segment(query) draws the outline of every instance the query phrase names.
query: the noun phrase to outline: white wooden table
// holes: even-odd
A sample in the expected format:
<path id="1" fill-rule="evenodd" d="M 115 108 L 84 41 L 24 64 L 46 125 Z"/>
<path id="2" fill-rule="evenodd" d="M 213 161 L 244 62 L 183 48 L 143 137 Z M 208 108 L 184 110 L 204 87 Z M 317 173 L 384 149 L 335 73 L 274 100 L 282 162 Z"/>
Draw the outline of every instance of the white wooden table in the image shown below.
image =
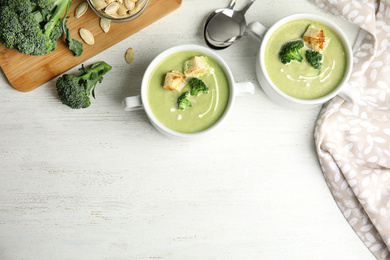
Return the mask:
<path id="1" fill-rule="evenodd" d="M 59 101 L 53 80 L 30 92 L 24 93 L 14 90 L 1 72 L 0 79 L 0 259 L 195 259 L 223 260 L 276 259 L 374 259 L 343 217 L 332 197 L 320 169 L 314 148 L 313 133 L 315 122 L 320 108 L 303 111 L 290 111 L 271 102 L 264 94 L 257 82 L 254 67 L 258 44 L 247 36 L 230 48 L 217 52 L 226 60 L 238 82 L 251 81 L 257 85 L 255 95 L 236 98 L 234 109 L 226 122 L 213 134 L 197 141 L 171 140 L 157 132 L 149 122 L 144 111 L 125 112 L 121 104 L 123 97 L 139 94 L 142 75 L 148 64 L 158 53 L 175 45 L 190 43 L 205 45 L 202 35 L 203 21 L 211 11 L 228 5 L 230 0 L 184 0 L 181 7 L 173 13 L 85 62 L 86 65 L 101 59 L 114 66 L 96 90 L 96 98 L 88 109 L 73 111 Z M 328 16 L 344 28 L 352 42 L 358 30 L 349 23 L 324 12 L 309 1 L 258 0 L 247 13 L 247 22 L 257 20 L 268 26 L 283 16 L 298 12 L 311 12 Z M 135 59 L 130 65 L 125 62 L 124 53 L 129 46 L 135 50 Z M 241 8 L 246 1 L 241 0 L 236 7 Z M 75 67 L 69 73 L 77 72 Z"/>

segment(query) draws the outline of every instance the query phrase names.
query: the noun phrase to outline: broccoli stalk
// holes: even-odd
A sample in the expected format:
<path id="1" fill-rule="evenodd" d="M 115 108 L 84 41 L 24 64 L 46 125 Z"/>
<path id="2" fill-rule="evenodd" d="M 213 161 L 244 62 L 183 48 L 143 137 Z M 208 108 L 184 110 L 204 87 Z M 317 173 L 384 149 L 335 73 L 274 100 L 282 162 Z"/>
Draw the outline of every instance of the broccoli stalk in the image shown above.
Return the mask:
<path id="1" fill-rule="evenodd" d="M 190 94 L 193 96 L 198 94 L 201 93 L 208 94 L 209 90 L 205 83 L 201 79 L 197 78 L 193 78 L 190 82 L 190 84 L 192 87 Z"/>
<path id="2" fill-rule="evenodd" d="M 0 1 L 0 41 L 6 48 L 15 49 L 24 54 L 37 55 L 46 55 L 55 50 L 57 46 L 56 42 L 65 31 L 64 26 L 67 13 L 72 0 L 8 0 L 6 1 Z M 60 17 L 65 13 L 64 19 Z"/>
<path id="3" fill-rule="evenodd" d="M 191 92 L 187 91 L 185 92 L 180 96 L 179 97 L 177 101 L 178 109 L 183 110 L 184 110 L 186 106 L 191 107 L 192 105 L 190 101 L 189 100 L 190 93 Z"/>
<path id="4" fill-rule="evenodd" d="M 63 104 L 67 105 L 73 109 L 86 108 L 90 106 L 90 99 L 89 97 L 92 90 L 92 96 L 95 98 L 94 92 L 95 86 L 103 80 L 103 75 L 109 71 L 112 67 L 103 61 L 88 65 L 90 66 L 84 67 L 84 65 L 79 69 L 80 71 L 79 75 L 75 76 L 68 74 L 63 75 L 57 80 L 56 85 L 59 97 Z"/>
<path id="5" fill-rule="evenodd" d="M 283 64 L 287 64 L 291 62 L 293 60 L 297 60 L 295 61 L 301 62 L 303 59 L 302 55 L 300 53 L 300 49 L 304 47 L 304 42 L 301 40 L 298 40 L 294 41 L 288 42 L 283 45 L 279 54 L 280 59 Z"/>
<path id="6" fill-rule="evenodd" d="M 52 14 L 51 12 L 50 18 L 46 23 L 44 26 L 44 34 L 49 37 L 50 37 L 51 34 L 56 25 L 60 22 L 62 22 L 61 20 L 61 16 L 63 15 L 65 11 L 68 11 L 68 9 L 71 3 L 71 0 L 54 0 L 54 2 L 52 2 L 51 9 Z M 42 10 L 46 11 L 45 9 Z"/>
<path id="7" fill-rule="evenodd" d="M 307 60 L 310 64 L 312 66 L 317 70 L 319 70 L 322 68 L 322 64 L 323 56 L 322 54 L 316 51 L 310 49 L 306 51 L 306 58 Z"/>

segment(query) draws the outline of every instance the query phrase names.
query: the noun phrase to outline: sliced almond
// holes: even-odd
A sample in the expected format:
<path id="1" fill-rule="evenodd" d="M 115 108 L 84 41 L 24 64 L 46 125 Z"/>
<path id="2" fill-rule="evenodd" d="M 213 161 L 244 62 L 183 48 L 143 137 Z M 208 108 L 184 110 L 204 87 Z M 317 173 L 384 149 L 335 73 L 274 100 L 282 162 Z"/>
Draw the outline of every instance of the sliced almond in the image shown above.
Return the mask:
<path id="1" fill-rule="evenodd" d="M 124 0 L 124 4 L 127 10 L 133 10 L 135 7 L 135 2 L 134 2 L 131 0 Z"/>
<path id="2" fill-rule="evenodd" d="M 128 64 L 132 62 L 134 58 L 134 52 L 132 48 L 130 48 L 126 51 L 125 55 L 125 59 Z"/>
<path id="3" fill-rule="evenodd" d="M 94 0 L 92 1 L 94 6 L 97 10 L 99 10 L 104 9 L 107 5 L 107 3 L 103 0 Z"/>
<path id="4" fill-rule="evenodd" d="M 109 4 L 116 1 L 117 0 L 105 0 L 106 3 Z"/>
<path id="5" fill-rule="evenodd" d="M 108 19 L 102 18 L 100 20 L 100 26 L 105 33 L 107 33 L 109 31 L 110 27 L 110 21 Z"/>
<path id="6" fill-rule="evenodd" d="M 121 5 L 117 2 L 113 2 L 111 3 L 105 8 L 104 12 L 107 14 L 113 14 L 117 12 L 120 6 Z"/>
<path id="7" fill-rule="evenodd" d="M 80 36 L 84 41 L 86 43 L 90 45 L 93 45 L 95 42 L 93 34 L 88 30 L 84 28 L 80 28 L 79 31 Z"/>
<path id="8" fill-rule="evenodd" d="M 139 0 L 130 0 L 133 2 L 137 2 Z"/>
<path id="9" fill-rule="evenodd" d="M 126 7 L 122 4 L 121 3 L 117 11 L 117 13 L 118 15 L 123 17 L 126 16 L 127 16 L 127 11 Z"/>
<path id="10" fill-rule="evenodd" d="M 88 7 L 88 6 L 87 2 L 83 1 L 85 2 L 80 3 L 75 10 L 75 18 L 79 18 L 80 17 L 87 11 Z"/>

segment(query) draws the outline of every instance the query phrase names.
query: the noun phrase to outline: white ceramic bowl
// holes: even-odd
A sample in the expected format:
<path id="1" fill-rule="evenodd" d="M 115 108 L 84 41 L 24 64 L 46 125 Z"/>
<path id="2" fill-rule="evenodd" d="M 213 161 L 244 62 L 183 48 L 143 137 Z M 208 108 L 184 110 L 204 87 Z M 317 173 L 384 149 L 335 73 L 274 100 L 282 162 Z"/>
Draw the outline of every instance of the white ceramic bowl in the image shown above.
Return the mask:
<path id="1" fill-rule="evenodd" d="M 175 137 L 186 138 L 197 137 L 208 133 L 219 127 L 226 117 L 227 117 L 233 106 L 235 96 L 242 93 L 254 94 L 254 84 L 249 82 L 243 83 L 235 83 L 231 70 L 223 59 L 213 51 L 208 48 L 202 46 L 189 44 L 190 45 L 181 45 L 170 48 L 164 51 L 154 58 L 147 68 L 143 76 L 141 87 L 141 94 L 137 96 L 127 97 L 123 100 L 124 106 L 126 111 L 130 111 L 140 109 L 144 109 L 150 121 L 154 126 L 158 130 L 164 134 Z M 150 108 L 147 97 L 147 87 L 150 76 L 155 67 L 165 58 L 175 53 L 183 51 L 194 51 L 202 53 L 212 58 L 220 64 L 224 71 L 228 79 L 230 92 L 229 102 L 221 118 L 212 126 L 202 131 L 193 133 L 184 133 L 175 131 L 165 126 L 155 117 Z"/>
<path id="2" fill-rule="evenodd" d="M 353 58 L 351 45 L 343 31 L 333 22 L 326 18 L 315 14 L 304 13 L 300 13 L 285 17 L 275 23 L 268 29 L 259 23 L 257 22 L 253 22 L 248 25 L 248 33 L 254 38 L 260 42 L 260 46 L 256 58 L 256 72 L 258 80 L 262 88 L 269 98 L 279 104 L 290 108 L 297 109 L 306 108 L 323 104 L 338 94 L 349 102 L 354 102 L 360 97 L 360 93 L 349 85 L 347 83 L 351 75 L 353 64 Z M 327 26 L 337 34 L 343 43 L 347 57 L 347 63 L 345 73 L 343 78 L 337 87 L 330 93 L 325 96 L 319 98 L 307 100 L 305 99 L 299 99 L 288 95 L 282 91 L 273 83 L 268 74 L 265 66 L 264 55 L 267 43 L 272 34 L 282 25 L 288 22 L 301 19 L 306 19 L 320 22 Z"/>

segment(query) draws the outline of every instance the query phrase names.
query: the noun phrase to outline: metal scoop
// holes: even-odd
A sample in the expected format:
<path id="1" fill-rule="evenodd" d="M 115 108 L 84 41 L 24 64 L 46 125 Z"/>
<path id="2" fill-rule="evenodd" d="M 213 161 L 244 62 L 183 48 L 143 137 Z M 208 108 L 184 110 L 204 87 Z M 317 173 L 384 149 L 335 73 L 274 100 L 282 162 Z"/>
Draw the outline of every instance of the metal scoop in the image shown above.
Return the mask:
<path id="1" fill-rule="evenodd" d="M 204 34 L 205 40 L 208 46 L 214 49 L 223 49 L 228 47 L 235 42 L 241 38 L 244 34 L 247 26 L 245 18 L 245 13 L 249 8 L 256 0 L 251 0 L 242 10 L 238 11 L 234 11 L 233 9 L 236 4 L 237 0 L 232 0 L 229 8 L 219 9 L 210 14 L 205 23 L 204 30 Z"/>

